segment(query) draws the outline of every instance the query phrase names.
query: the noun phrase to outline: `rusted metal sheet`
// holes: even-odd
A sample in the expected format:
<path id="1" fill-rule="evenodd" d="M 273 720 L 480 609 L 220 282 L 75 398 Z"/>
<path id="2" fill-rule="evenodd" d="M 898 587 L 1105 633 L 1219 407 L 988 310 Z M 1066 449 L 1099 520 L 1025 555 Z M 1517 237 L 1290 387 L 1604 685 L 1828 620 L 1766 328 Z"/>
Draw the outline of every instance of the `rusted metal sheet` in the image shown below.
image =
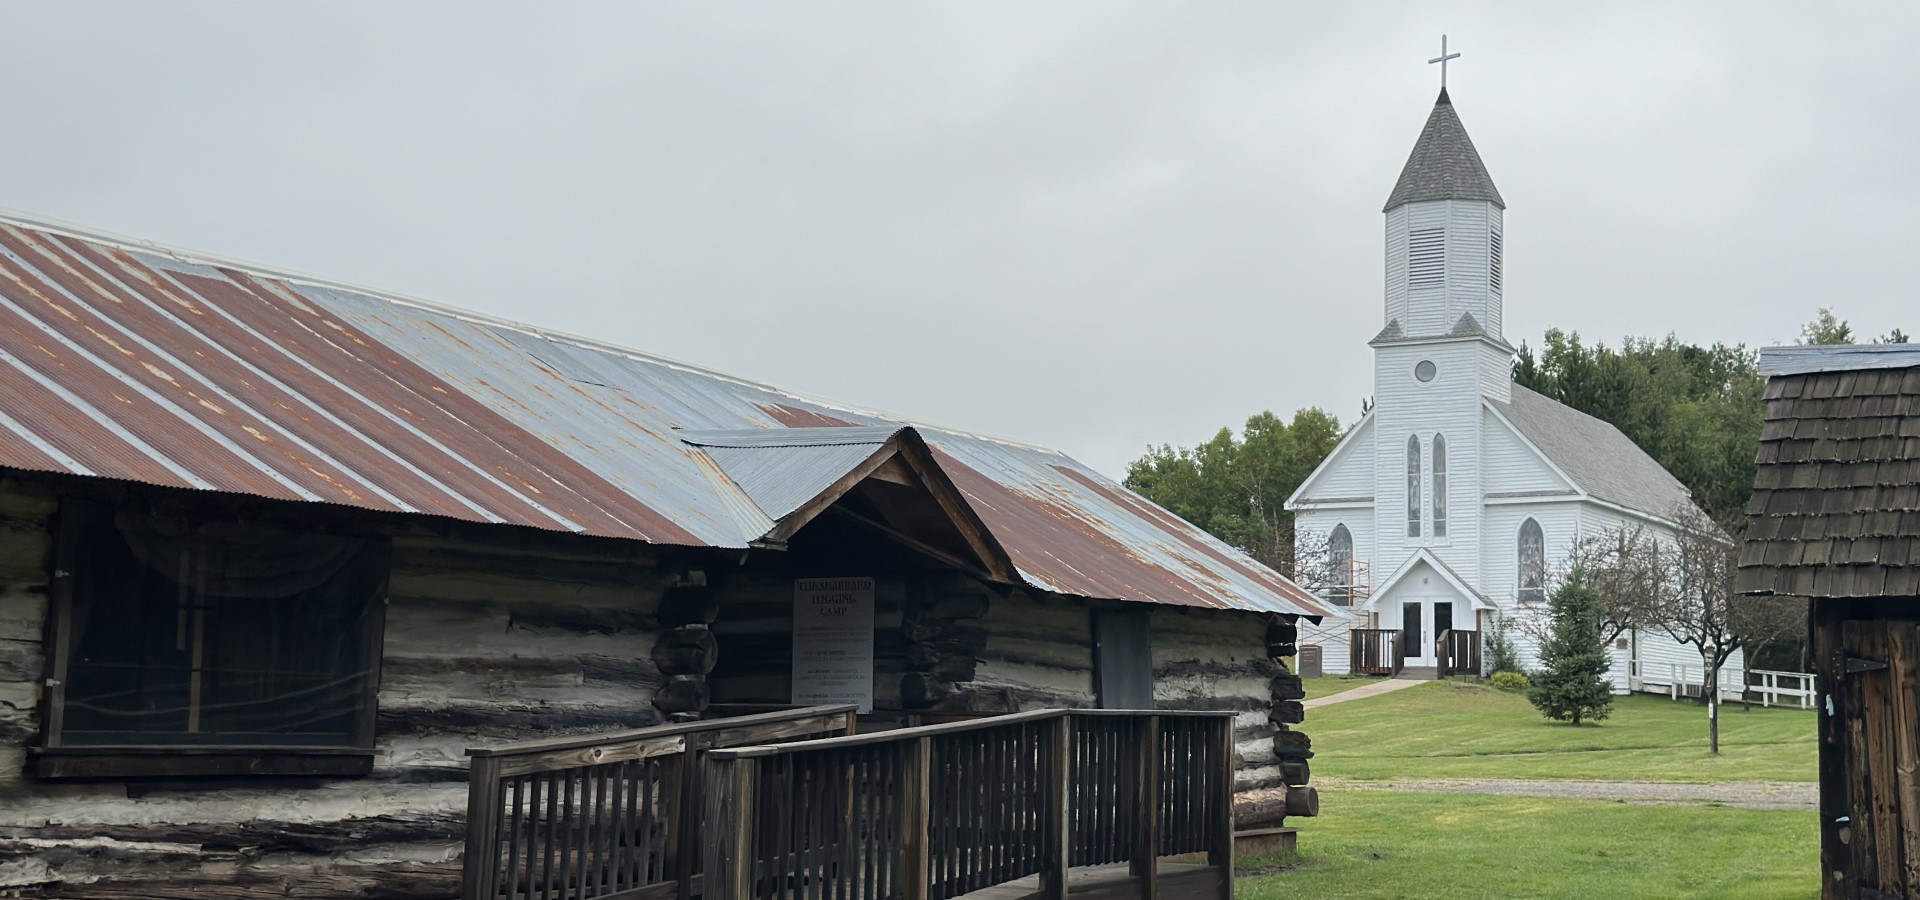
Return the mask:
<path id="1" fill-rule="evenodd" d="M 769 521 L 708 453 L 681 440 L 684 432 L 858 426 L 896 430 L 907 424 L 640 353 L 423 303 L 9 219 L 0 223 L 0 466 L 692 546 L 746 547 Z M 915 425 L 1028 584 L 1082 596 L 1320 616 L 1334 612 L 1296 586 L 1198 530 L 1052 450 Z M 807 479 L 784 471 L 769 474 L 782 490 Z"/>

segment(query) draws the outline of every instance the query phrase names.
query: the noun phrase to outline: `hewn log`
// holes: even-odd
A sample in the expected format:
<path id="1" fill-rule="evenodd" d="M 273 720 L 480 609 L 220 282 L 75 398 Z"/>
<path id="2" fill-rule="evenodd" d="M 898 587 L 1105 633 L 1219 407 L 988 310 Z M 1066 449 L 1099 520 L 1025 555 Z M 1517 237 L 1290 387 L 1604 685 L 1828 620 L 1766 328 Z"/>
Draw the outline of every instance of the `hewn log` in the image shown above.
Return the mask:
<path id="1" fill-rule="evenodd" d="M 906 673 L 901 680 L 901 700 L 903 707 L 910 709 L 921 708 L 933 705 L 948 697 L 953 691 L 953 685 L 948 682 L 940 681 L 927 674 L 921 673 Z"/>
<path id="2" fill-rule="evenodd" d="M 1297 625 L 1293 622 L 1283 618 L 1275 617 L 1268 626 L 1266 639 L 1269 644 L 1289 644 L 1297 641 L 1298 631 Z"/>
<path id="3" fill-rule="evenodd" d="M 943 657 L 928 674 L 935 680 L 952 683 L 973 681 L 977 672 L 978 660 L 970 655 L 955 655 Z"/>
<path id="4" fill-rule="evenodd" d="M 668 683 L 654 698 L 654 705 L 663 712 L 671 714 L 698 712 L 706 708 L 710 701 L 709 686 L 704 675 L 678 675 L 672 677 Z"/>
<path id="5" fill-rule="evenodd" d="M 660 635 L 653 648 L 652 660 L 662 673 L 672 676 L 706 675 L 712 672 L 718 660 L 718 644 L 712 632 L 702 626 L 689 626 L 668 631 Z"/>
<path id="6" fill-rule="evenodd" d="M 1277 733 L 1274 737 L 1275 754 L 1284 759 L 1307 759 L 1313 756 L 1310 737 L 1302 732 L 1289 730 Z"/>
<path id="7" fill-rule="evenodd" d="M 1317 789 L 1306 786 L 1290 786 L 1286 793 L 1285 804 L 1288 816 L 1314 817 L 1319 815 L 1320 803 Z"/>
<path id="8" fill-rule="evenodd" d="M 1292 701 L 1304 699 L 1306 695 L 1302 680 L 1298 675 L 1283 672 L 1274 676 L 1270 682 L 1270 696 L 1277 701 Z"/>
<path id="9" fill-rule="evenodd" d="M 1280 765 L 1283 780 L 1290 786 L 1295 785 L 1306 785 L 1310 780 L 1310 768 L 1307 762 L 1299 760 L 1283 760 Z"/>
<path id="10" fill-rule="evenodd" d="M 1244 796 L 1237 798 L 1234 806 L 1236 827 L 1244 829 L 1277 826 L 1287 817 L 1313 817 L 1319 815 L 1320 803 L 1317 788 L 1296 785 L 1287 787 L 1285 791 L 1270 791 L 1257 798 Z"/>
<path id="11" fill-rule="evenodd" d="M 1305 711 L 1302 703 L 1295 701 L 1279 701 L 1272 703 L 1268 721 L 1276 725 L 1284 725 L 1299 724 L 1305 721 Z"/>

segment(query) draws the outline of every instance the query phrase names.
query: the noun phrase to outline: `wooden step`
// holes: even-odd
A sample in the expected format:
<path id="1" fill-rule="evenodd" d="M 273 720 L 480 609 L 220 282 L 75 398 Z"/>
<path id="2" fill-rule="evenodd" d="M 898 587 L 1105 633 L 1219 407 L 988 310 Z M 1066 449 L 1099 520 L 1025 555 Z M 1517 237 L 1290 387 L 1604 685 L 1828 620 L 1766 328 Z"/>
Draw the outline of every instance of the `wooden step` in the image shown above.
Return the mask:
<path id="1" fill-rule="evenodd" d="M 1409 666 L 1403 668 L 1396 677 L 1401 679 L 1418 680 L 1434 680 L 1438 678 L 1438 666 L 1415 667 Z"/>

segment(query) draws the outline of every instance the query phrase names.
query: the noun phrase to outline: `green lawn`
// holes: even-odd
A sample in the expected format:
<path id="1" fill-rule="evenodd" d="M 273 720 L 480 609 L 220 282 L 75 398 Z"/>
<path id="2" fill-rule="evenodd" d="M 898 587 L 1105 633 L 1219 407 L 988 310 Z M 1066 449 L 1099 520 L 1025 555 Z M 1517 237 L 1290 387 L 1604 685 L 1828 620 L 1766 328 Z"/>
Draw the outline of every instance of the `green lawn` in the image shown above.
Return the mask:
<path id="1" fill-rule="evenodd" d="M 1642 695 L 1616 698 L 1612 717 L 1597 725 L 1572 726 L 1541 719 L 1522 696 L 1466 681 L 1441 681 L 1371 698 L 1344 702 L 1311 710 L 1301 729 L 1312 737 L 1314 775 L 1373 780 L 1417 778 L 1485 778 L 1683 782 L 1815 780 L 1815 717 L 1809 710 L 1721 708 L 1721 757 L 1706 753 L 1706 709 L 1695 704 Z"/>
<path id="2" fill-rule="evenodd" d="M 1817 823 L 1813 812 L 1758 811 L 1715 807 L 1653 807 L 1578 800 L 1502 797 L 1485 795 L 1351 792 L 1323 797 L 1322 817 L 1300 821 L 1299 852 L 1289 857 L 1242 860 L 1243 871 L 1289 865 L 1283 872 L 1244 878 L 1235 895 L 1250 900 L 1308 897 L 1350 900 L 1365 898 L 1628 898 L 1737 897 L 1749 900 L 1816 897 L 1819 886 Z"/>

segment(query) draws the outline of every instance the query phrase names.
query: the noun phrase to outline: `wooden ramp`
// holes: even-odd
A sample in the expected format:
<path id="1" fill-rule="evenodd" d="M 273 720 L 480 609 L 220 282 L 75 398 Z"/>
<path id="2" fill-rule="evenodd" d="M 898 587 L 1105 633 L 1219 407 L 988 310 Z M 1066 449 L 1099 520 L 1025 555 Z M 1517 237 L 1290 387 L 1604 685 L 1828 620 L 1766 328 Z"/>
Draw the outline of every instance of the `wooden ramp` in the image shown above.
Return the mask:
<path id="1" fill-rule="evenodd" d="M 1068 896 L 1082 900 L 1136 900 L 1141 896 L 1140 883 L 1130 872 L 1127 864 L 1070 869 L 1068 880 Z M 1162 863 L 1158 867 L 1159 876 L 1156 881 L 1156 895 L 1163 900 L 1209 900 L 1222 896 L 1219 868 L 1201 865 Z M 963 895 L 956 900 L 1026 900 L 1042 896 L 1038 876 L 1032 876 Z"/>

